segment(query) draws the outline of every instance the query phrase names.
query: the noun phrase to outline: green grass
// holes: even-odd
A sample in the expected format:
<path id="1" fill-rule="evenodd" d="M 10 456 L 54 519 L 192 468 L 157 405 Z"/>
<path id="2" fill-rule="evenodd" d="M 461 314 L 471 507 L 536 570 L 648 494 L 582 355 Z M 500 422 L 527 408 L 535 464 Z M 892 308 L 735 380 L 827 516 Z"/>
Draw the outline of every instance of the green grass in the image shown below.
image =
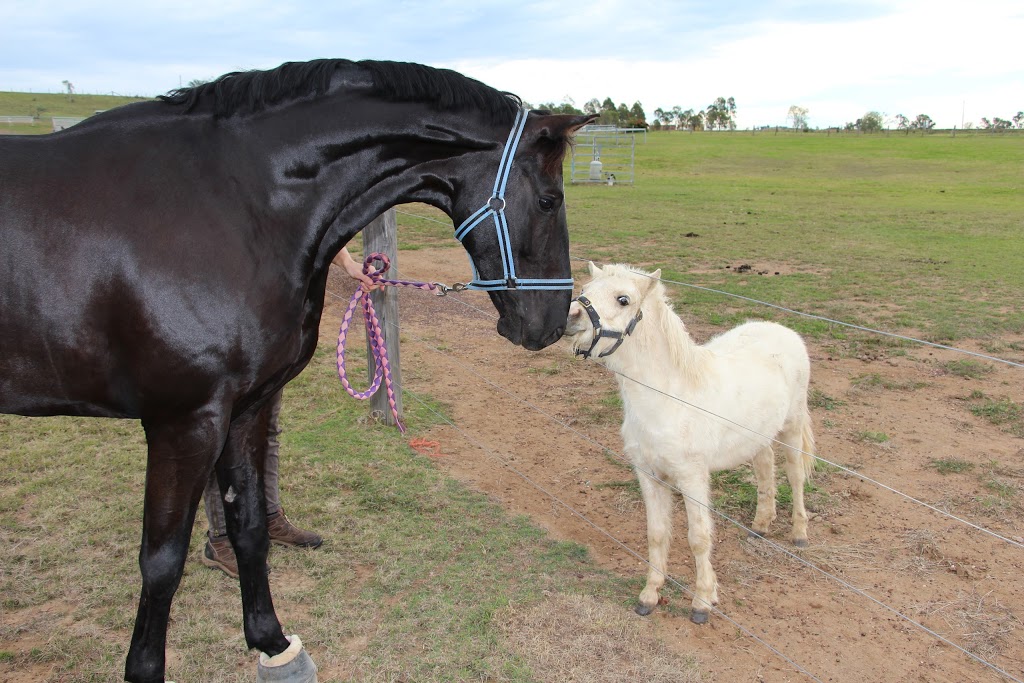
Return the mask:
<path id="1" fill-rule="evenodd" d="M 934 459 L 930 464 L 941 474 L 945 475 L 948 474 L 965 472 L 973 469 L 974 464 L 970 462 L 956 458 Z"/>
<path id="2" fill-rule="evenodd" d="M 722 290 L 856 324 L 914 333 L 938 342 L 1024 331 L 1024 310 L 1017 303 L 1017 293 L 1024 290 L 1024 250 L 1017 249 L 1024 206 L 1024 136 L 928 137 L 657 133 L 637 147 L 637 178 L 635 186 L 567 186 L 567 203 L 576 257 L 662 267 L 666 278 Z M 782 320 L 815 337 L 850 336 L 851 331 L 819 321 L 809 321 L 697 289 L 673 288 L 671 292 L 683 314 L 721 325 L 732 325 L 750 316 Z M 755 273 L 736 273 L 735 265 L 752 264 Z M 701 237 L 683 238 L 690 231 Z"/>
<path id="3" fill-rule="evenodd" d="M 738 522 L 749 525 L 756 511 L 757 499 L 757 485 L 751 467 L 740 467 L 739 468 L 712 473 L 711 478 L 713 507 Z M 804 487 L 806 508 L 811 511 L 817 510 L 828 504 L 829 495 L 825 490 L 820 488 L 812 481 L 806 481 Z M 777 486 L 776 505 L 781 509 L 792 505 L 792 489 L 785 477 L 777 474 Z"/>
<path id="4" fill-rule="evenodd" d="M 994 370 L 991 364 L 969 359 L 959 359 L 943 363 L 942 366 L 946 371 L 953 375 L 969 379 L 979 379 L 991 373 Z"/>
<path id="5" fill-rule="evenodd" d="M 902 381 L 882 376 L 878 373 L 866 373 L 853 378 L 850 383 L 855 388 L 863 390 L 871 390 L 912 391 L 927 386 L 926 383 L 917 381 Z"/>
<path id="6" fill-rule="evenodd" d="M 890 437 L 886 433 L 867 430 L 860 430 L 855 433 L 854 437 L 856 441 L 878 444 L 883 444 L 890 441 Z"/>
<path id="7" fill-rule="evenodd" d="M 16 134 L 43 134 L 52 132 L 52 116 L 63 117 L 84 118 L 92 115 L 96 112 L 109 109 L 133 102 L 146 100 L 151 98 L 102 95 L 77 94 L 70 96 L 63 94 L 41 93 L 21 93 L 0 91 L 0 116 L 33 116 L 41 119 L 32 125 L 10 125 L 0 122 L 0 128 Z"/>
<path id="8" fill-rule="evenodd" d="M 506 606 L 540 601 L 546 592 L 581 592 L 601 596 L 618 583 L 595 570 L 583 545 L 554 541 L 523 517 L 510 517 L 496 504 L 440 474 L 428 458 L 412 451 L 397 430 L 364 422 L 365 404 L 347 399 L 337 384 L 330 345 L 325 343 L 308 369 L 288 386 L 282 417 L 282 497 L 290 518 L 324 533 L 326 544 L 314 552 L 273 550 L 271 584 L 286 632 L 300 634 L 329 681 L 330 663 L 358 657 L 352 680 L 474 681 L 499 678 L 516 668 L 515 681 L 535 680 L 520 657 L 506 648 L 496 617 Z M 120 680 L 140 585 L 137 564 L 146 451 L 141 429 L 135 421 L 0 416 L 0 450 L 5 455 L 0 481 L 0 594 L 3 598 L 0 663 L 17 671 L 43 662 L 52 681 Z M 248 680 L 255 660 L 242 642 L 238 584 L 198 563 L 205 523 L 199 513 L 184 577 L 174 605 L 169 648 L 188 655 L 171 662 L 170 675 L 177 680 L 202 680 L 211 671 L 225 672 L 223 681 Z M 411 435 L 436 422 L 435 406 L 406 400 L 406 418 Z M 19 651 L 17 644 L 24 636 L 36 639 L 35 649 Z M 43 610 L 48 604 L 58 607 L 51 619 Z M 16 626 L 27 620 L 27 633 Z"/>
<path id="9" fill-rule="evenodd" d="M 1024 437 L 1024 406 L 1008 398 L 994 399 L 986 396 L 980 392 L 974 391 L 966 400 L 970 402 L 968 409 L 972 414 L 1000 427 L 1016 436 Z"/>
<path id="10" fill-rule="evenodd" d="M 845 404 L 845 402 L 827 395 L 822 391 L 816 388 L 812 388 L 809 393 L 808 404 L 809 408 L 820 408 L 829 411 L 834 411 Z"/>

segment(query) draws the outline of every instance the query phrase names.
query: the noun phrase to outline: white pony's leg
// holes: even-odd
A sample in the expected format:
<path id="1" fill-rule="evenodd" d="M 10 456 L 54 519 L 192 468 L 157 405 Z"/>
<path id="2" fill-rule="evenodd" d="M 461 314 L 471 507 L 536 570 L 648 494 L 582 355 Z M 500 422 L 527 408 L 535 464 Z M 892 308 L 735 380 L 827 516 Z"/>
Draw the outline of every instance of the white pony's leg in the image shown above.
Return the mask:
<path id="1" fill-rule="evenodd" d="M 639 614 L 645 616 L 652 613 L 659 601 L 659 591 L 665 582 L 667 574 L 667 563 L 672 531 L 672 490 L 647 474 L 638 470 L 637 474 L 645 506 L 647 519 L 648 551 L 649 566 L 646 585 L 640 595 L 638 604 L 635 611 Z"/>
<path id="2" fill-rule="evenodd" d="M 787 446 L 782 446 L 785 453 L 785 471 L 792 490 L 792 519 L 793 523 L 792 540 L 797 547 L 806 547 L 808 543 L 808 518 L 804 502 L 804 484 L 813 466 L 813 459 L 790 446 L 793 445 L 805 450 L 813 447 L 813 438 L 810 434 L 810 423 L 808 418 L 785 428 L 780 434 L 779 439 Z"/>
<path id="3" fill-rule="evenodd" d="M 707 623 L 711 606 L 718 603 L 717 578 L 710 560 L 712 545 L 713 521 L 710 510 L 710 485 L 709 476 L 706 469 L 702 477 L 695 476 L 691 484 L 679 487 L 685 498 L 688 527 L 688 540 L 694 558 L 696 573 L 696 582 L 690 620 L 697 624 Z"/>
<path id="4" fill-rule="evenodd" d="M 752 526 L 753 531 L 763 536 L 767 534 L 770 526 L 776 517 L 776 495 L 775 456 L 771 447 L 767 446 L 755 455 L 752 462 L 758 493 L 756 511 Z"/>

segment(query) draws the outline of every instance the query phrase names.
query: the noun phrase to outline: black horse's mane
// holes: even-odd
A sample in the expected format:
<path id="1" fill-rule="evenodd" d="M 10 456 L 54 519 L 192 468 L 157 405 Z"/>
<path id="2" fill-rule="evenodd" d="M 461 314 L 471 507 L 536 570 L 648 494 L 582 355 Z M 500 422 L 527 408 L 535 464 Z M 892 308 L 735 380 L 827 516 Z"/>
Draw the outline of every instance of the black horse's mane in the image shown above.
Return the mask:
<path id="1" fill-rule="evenodd" d="M 500 91 L 451 70 L 434 68 L 414 63 L 364 60 L 323 59 L 306 62 L 288 62 L 272 70 L 229 73 L 211 82 L 194 87 L 176 89 L 159 98 L 165 102 L 183 106 L 184 112 L 210 112 L 219 117 L 255 112 L 289 100 L 326 94 L 336 70 L 353 67 L 369 73 L 373 94 L 390 101 L 422 102 L 447 111 L 481 111 L 497 123 L 511 123 L 522 102 L 517 96 Z"/>

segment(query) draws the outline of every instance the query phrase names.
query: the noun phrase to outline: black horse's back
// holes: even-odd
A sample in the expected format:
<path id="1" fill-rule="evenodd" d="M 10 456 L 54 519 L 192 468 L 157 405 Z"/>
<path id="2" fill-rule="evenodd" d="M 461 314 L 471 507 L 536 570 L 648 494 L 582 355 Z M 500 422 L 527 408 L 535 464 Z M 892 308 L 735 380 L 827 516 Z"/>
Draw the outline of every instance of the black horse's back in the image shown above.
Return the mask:
<path id="1" fill-rule="evenodd" d="M 518 99 L 453 72 L 403 63 L 322 60 L 226 76 L 212 83 L 105 112 L 60 133 L 30 138 L 0 138 L 0 412 L 39 416 L 60 414 L 140 418 L 148 447 L 143 533 L 139 557 L 143 588 L 124 677 L 133 682 L 162 681 L 170 603 L 181 576 L 198 502 L 214 470 L 223 493 L 228 532 L 238 557 L 246 643 L 272 656 L 289 647 L 272 606 L 266 573 L 267 535 L 262 481 L 270 398 L 307 365 L 316 347 L 330 260 L 362 227 L 396 203 L 425 202 L 451 215 L 474 265 L 474 279 L 499 311 L 498 332 L 524 348 L 539 349 L 557 339 L 565 322 L 572 285 L 560 163 L 569 137 L 587 118 L 526 113 Z"/>

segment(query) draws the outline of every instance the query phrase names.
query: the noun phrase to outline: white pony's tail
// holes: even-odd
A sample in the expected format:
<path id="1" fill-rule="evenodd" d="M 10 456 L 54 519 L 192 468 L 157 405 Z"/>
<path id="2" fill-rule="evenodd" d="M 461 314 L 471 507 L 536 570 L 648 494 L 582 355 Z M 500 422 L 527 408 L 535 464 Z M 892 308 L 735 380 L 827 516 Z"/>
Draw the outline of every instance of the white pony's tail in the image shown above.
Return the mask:
<path id="1" fill-rule="evenodd" d="M 815 457 L 811 454 L 815 454 L 815 442 L 813 430 L 813 423 L 808 410 L 805 405 L 802 433 L 801 438 L 802 442 L 801 449 L 803 452 L 801 455 L 806 479 L 810 481 L 815 465 Z"/>

